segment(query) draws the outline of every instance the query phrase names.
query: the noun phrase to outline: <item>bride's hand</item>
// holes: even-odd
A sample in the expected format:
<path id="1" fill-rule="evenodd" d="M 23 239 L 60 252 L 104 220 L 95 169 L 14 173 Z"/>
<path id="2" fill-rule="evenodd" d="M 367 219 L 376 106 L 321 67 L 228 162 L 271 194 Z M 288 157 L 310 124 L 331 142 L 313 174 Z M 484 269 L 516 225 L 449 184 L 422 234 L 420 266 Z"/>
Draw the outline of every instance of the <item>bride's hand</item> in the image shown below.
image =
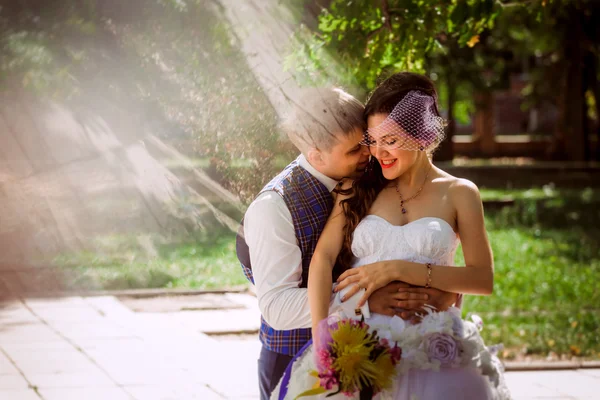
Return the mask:
<path id="1" fill-rule="evenodd" d="M 346 270 L 337 280 L 338 284 L 334 292 L 338 292 L 350 285 L 355 284 L 343 297 L 341 301 L 345 301 L 362 289 L 366 290 L 364 294 L 358 303 L 356 307 L 362 307 L 373 292 L 385 286 L 394 279 L 388 275 L 389 267 L 386 267 L 385 262 L 377 262 L 375 263 L 366 265 Z"/>

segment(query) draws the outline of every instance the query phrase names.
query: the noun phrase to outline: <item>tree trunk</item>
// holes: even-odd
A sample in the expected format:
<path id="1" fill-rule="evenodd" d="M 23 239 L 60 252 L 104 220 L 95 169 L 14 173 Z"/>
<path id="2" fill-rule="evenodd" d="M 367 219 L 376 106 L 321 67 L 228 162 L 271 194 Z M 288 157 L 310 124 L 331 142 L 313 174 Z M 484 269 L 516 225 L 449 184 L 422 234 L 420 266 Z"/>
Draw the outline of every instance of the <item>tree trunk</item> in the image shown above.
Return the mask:
<path id="1" fill-rule="evenodd" d="M 568 29 L 564 43 L 565 49 L 565 60 L 567 64 L 566 72 L 567 76 L 566 82 L 564 118 L 564 124 L 563 128 L 567 158 L 571 161 L 585 161 L 586 157 L 586 142 L 584 126 L 583 113 L 585 107 L 583 87 L 583 57 L 581 23 L 577 9 L 571 11 L 571 22 L 572 29 Z"/>
<path id="2" fill-rule="evenodd" d="M 475 93 L 476 111 L 474 121 L 475 139 L 478 143 L 481 154 L 485 157 L 490 157 L 494 156 L 496 148 L 496 144 L 494 132 L 493 93 L 490 91 L 483 91 Z"/>
<path id="3" fill-rule="evenodd" d="M 590 52 L 588 55 L 588 60 L 586 63 L 588 70 L 588 78 L 587 83 L 589 88 L 594 96 L 595 102 L 596 126 L 595 137 L 596 135 L 595 150 L 595 154 L 591 155 L 591 149 L 590 152 L 590 159 L 593 158 L 597 161 L 600 161 L 600 88 L 597 76 L 598 76 L 598 57 L 594 54 Z M 591 143 L 591 140 L 587 141 Z"/>
<path id="4" fill-rule="evenodd" d="M 434 154 L 434 159 L 437 161 L 452 161 L 454 157 L 453 141 L 453 137 L 455 133 L 455 127 L 454 108 L 456 101 L 456 83 L 452 72 L 448 69 L 446 73 L 446 81 L 448 92 L 447 106 L 448 112 L 448 125 L 446 128 L 446 137 L 440 145 L 438 149 Z"/>

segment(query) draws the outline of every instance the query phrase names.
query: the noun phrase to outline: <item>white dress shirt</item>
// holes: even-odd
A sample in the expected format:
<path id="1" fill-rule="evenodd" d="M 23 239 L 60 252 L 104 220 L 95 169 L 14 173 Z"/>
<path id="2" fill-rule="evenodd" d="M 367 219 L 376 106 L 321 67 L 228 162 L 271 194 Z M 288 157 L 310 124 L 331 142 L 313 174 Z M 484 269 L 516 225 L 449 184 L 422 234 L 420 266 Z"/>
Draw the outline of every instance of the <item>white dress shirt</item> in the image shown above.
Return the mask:
<path id="1" fill-rule="evenodd" d="M 307 289 L 299 287 L 302 280 L 302 255 L 296 236 L 291 214 L 282 197 L 274 191 L 264 191 L 250 205 L 244 217 L 244 236 L 249 249 L 250 258 L 259 307 L 263 317 L 269 325 L 278 330 L 287 330 L 312 327 L 312 323 Z M 362 293 L 355 295 L 342 304 L 340 300 L 341 293 L 331 295 L 330 306 L 330 314 L 341 309 L 348 317 L 353 314 Z M 311 165 L 301 154 L 297 159 L 301 167 L 305 169 L 331 192 L 339 182 L 322 174 Z M 362 315 L 369 316 L 368 304 L 362 307 Z"/>

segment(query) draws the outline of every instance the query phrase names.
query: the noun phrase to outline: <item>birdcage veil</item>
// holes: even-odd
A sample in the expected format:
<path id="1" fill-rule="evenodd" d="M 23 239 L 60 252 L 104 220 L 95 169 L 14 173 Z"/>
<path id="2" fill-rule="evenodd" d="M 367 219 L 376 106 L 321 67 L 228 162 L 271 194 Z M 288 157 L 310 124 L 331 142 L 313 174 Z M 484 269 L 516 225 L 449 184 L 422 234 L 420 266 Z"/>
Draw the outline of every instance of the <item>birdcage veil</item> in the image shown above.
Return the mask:
<path id="1" fill-rule="evenodd" d="M 443 118 L 438 116 L 434 97 L 414 90 L 407 93 L 405 97 L 398 103 L 384 121 L 377 126 L 366 130 L 364 138 L 361 144 L 369 146 L 379 146 L 391 150 L 397 149 L 413 151 L 433 151 L 443 140 L 445 135 L 444 130 L 446 124 Z"/>

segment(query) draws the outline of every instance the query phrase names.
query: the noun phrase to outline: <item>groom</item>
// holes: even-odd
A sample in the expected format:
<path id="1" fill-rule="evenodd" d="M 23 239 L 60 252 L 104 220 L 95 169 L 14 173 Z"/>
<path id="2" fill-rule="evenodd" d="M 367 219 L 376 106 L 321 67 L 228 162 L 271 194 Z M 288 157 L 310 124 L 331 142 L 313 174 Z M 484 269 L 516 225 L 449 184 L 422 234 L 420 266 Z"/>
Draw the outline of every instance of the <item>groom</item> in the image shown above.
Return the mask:
<path id="1" fill-rule="evenodd" d="M 311 318 L 307 292 L 308 270 L 315 247 L 333 206 L 332 192 L 343 177 L 355 178 L 361 175 L 369 161 L 369 148 L 359 144 L 366 128 L 363 114 L 364 106 L 354 97 L 339 89 L 311 89 L 305 91 L 283 126 L 288 137 L 302 154 L 263 188 L 246 212 L 237 239 L 237 254 L 247 278 L 255 284 L 258 301 L 262 316 L 259 337 L 262 344 L 258 365 L 261 400 L 268 399 L 292 358 L 311 337 Z M 368 317 L 370 311 L 393 316 L 398 308 L 407 310 L 401 317 L 408 318 L 427 303 L 443 309 L 455 303 L 456 295 L 432 289 L 414 288 L 402 283 L 393 283 L 370 295 L 369 302 L 359 311 Z M 355 304 L 341 304 L 340 297 L 332 294 L 330 312 L 340 309 L 355 311 Z M 334 270 L 334 282 L 341 271 Z"/>

